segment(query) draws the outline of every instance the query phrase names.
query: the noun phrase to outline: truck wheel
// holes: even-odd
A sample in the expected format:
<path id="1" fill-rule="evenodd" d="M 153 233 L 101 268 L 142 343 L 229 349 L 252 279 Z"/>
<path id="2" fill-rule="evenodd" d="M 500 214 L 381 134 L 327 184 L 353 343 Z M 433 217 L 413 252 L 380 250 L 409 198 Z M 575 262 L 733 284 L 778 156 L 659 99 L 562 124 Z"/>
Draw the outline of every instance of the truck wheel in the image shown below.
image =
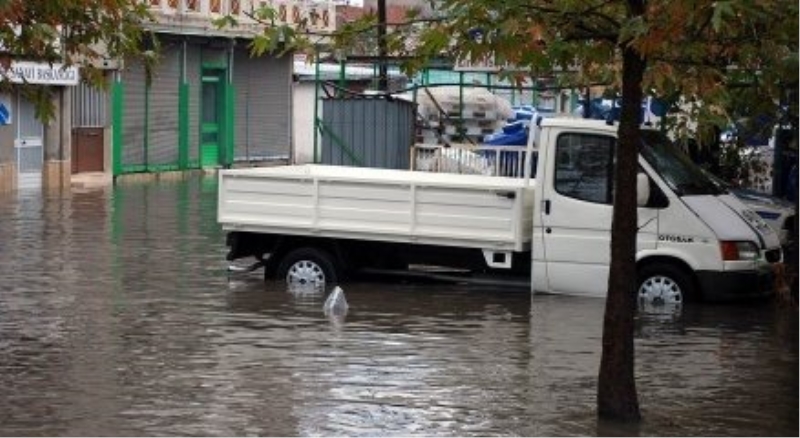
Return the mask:
<path id="1" fill-rule="evenodd" d="M 683 269 L 671 264 L 656 263 L 644 266 L 638 273 L 637 292 L 637 301 L 640 308 L 674 308 L 682 306 L 684 302 L 696 298 L 693 282 Z"/>
<path id="2" fill-rule="evenodd" d="M 306 247 L 296 249 L 287 254 L 281 261 L 277 269 L 277 278 L 285 278 L 288 285 L 311 285 L 320 286 L 326 284 L 335 284 L 337 281 L 337 273 L 333 257 L 326 251 L 310 247 Z"/>

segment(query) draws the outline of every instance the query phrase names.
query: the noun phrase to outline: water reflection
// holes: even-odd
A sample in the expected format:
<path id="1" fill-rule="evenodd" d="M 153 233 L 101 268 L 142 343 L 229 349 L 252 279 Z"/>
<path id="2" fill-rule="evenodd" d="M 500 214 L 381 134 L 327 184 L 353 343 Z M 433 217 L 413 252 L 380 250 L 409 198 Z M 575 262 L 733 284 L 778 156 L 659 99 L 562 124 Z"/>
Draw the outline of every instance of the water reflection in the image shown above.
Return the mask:
<path id="1" fill-rule="evenodd" d="M 216 187 L 211 177 L 170 183 L 132 184 L 64 196 L 31 194 L 1 196 L 0 201 L 0 387 L 0 435 L 335 435 L 339 436 L 610 435 L 793 435 L 798 431 L 797 313 L 775 311 L 774 306 L 686 306 L 678 316 L 642 315 L 637 319 L 637 382 L 645 421 L 635 430 L 597 422 L 593 411 L 600 347 L 603 300 L 540 295 L 440 284 L 354 283 L 343 285 L 349 306 L 346 319 L 331 322 L 322 309 L 330 291 L 290 291 L 280 282 L 263 283 L 260 273 L 231 276 L 226 272 L 224 235 L 215 223 Z"/>

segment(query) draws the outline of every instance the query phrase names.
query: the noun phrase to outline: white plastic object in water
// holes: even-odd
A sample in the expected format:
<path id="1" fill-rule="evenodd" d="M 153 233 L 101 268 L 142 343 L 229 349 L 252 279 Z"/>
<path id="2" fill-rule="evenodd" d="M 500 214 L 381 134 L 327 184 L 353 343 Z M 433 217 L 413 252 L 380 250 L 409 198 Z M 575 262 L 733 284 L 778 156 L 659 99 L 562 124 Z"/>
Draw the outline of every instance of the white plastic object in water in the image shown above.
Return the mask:
<path id="1" fill-rule="evenodd" d="M 323 311 L 326 316 L 343 316 L 347 314 L 349 307 L 343 290 L 337 285 L 326 300 L 323 306 Z"/>

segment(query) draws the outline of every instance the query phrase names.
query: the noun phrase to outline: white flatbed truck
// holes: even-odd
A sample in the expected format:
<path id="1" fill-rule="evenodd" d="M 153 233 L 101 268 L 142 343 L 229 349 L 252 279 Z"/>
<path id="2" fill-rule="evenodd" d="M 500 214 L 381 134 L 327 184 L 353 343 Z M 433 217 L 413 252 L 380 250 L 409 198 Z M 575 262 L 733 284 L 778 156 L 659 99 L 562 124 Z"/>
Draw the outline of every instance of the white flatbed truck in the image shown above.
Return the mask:
<path id="1" fill-rule="evenodd" d="M 609 268 L 613 186 L 613 159 L 617 128 L 600 120 L 546 118 L 529 142 L 526 157 L 537 156 L 536 164 L 525 162 L 526 176 L 519 178 L 319 165 L 293 165 L 219 171 L 218 221 L 228 234 L 229 261 L 252 256 L 265 268 L 265 277 L 284 278 L 291 283 L 336 283 L 357 272 L 368 270 L 406 270 L 411 266 L 428 265 L 450 267 L 502 278 L 523 278 L 534 291 L 595 296 L 604 296 Z M 772 294 L 774 266 L 783 260 L 777 234 L 733 196 L 719 191 L 692 162 L 675 151 L 661 132 L 643 129 L 637 188 L 638 210 L 637 262 L 639 299 L 681 302 L 687 298 L 722 299 Z"/>

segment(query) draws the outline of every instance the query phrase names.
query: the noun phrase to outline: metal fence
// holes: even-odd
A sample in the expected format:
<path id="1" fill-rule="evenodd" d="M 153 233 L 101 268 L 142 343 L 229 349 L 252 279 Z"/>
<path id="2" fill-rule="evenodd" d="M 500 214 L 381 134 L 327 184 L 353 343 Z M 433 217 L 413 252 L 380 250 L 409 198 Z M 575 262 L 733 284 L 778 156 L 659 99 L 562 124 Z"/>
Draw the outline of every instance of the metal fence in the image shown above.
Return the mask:
<path id="1" fill-rule="evenodd" d="M 524 177 L 526 154 L 526 146 L 502 146 L 462 144 L 453 143 L 449 145 L 415 144 L 411 149 L 411 156 L 412 170 L 442 173 L 472 174 L 492 176 L 499 176 L 519 178 Z M 535 171 L 536 154 L 531 159 L 531 177 Z"/>

